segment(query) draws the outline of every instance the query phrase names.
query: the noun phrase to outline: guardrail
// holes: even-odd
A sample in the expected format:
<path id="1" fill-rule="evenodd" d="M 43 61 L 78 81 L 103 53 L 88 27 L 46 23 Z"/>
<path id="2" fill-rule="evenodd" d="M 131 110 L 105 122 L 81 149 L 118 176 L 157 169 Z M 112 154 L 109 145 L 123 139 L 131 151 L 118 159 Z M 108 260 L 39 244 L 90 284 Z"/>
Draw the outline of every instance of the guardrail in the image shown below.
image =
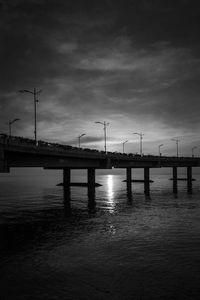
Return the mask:
<path id="1" fill-rule="evenodd" d="M 158 161 L 173 160 L 200 160 L 200 158 L 194 157 L 184 157 L 167 156 L 145 155 L 140 156 L 142 155 L 132 153 L 110 152 L 105 153 L 105 151 L 100 151 L 96 149 L 84 148 L 80 148 L 69 145 L 62 144 L 43 141 L 44 140 L 39 140 L 35 146 L 35 140 L 23 137 L 15 136 L 10 136 L 6 134 L 0 134 L 0 145 L 9 146 L 24 146 L 34 148 L 40 150 L 51 150 L 53 151 L 65 153 L 66 150 L 69 154 L 69 152 L 78 153 L 88 153 L 106 156 L 112 159 L 123 159 L 146 160 L 154 160 Z"/>

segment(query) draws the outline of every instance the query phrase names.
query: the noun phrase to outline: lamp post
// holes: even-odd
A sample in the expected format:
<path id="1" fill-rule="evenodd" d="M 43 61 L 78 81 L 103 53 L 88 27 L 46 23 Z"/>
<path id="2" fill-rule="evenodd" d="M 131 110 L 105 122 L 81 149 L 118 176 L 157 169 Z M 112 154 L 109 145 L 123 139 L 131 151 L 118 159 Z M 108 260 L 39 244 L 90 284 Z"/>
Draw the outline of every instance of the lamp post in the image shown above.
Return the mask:
<path id="1" fill-rule="evenodd" d="M 78 136 L 78 140 L 79 150 L 80 148 L 80 143 L 81 137 L 85 136 L 87 134 L 80 134 L 82 135 Z"/>
<path id="2" fill-rule="evenodd" d="M 178 138 L 174 138 L 170 140 L 177 142 L 176 143 L 177 153 L 177 158 L 179 155 L 179 151 L 178 144 L 180 140 Z"/>
<path id="3" fill-rule="evenodd" d="M 140 154 L 142 157 L 142 143 L 143 135 L 145 134 L 134 132 L 136 133 L 132 133 L 138 135 L 140 136 Z"/>
<path id="4" fill-rule="evenodd" d="M 37 100 L 36 96 L 41 93 L 42 90 L 38 90 L 38 92 L 35 87 L 33 90 L 33 91 L 28 90 L 24 89 L 23 90 L 19 90 L 19 92 L 24 93 L 29 93 L 33 95 L 34 105 L 34 129 L 35 143 L 37 146 L 37 106 L 36 104 L 40 101 L 38 100 Z"/>
<path id="5" fill-rule="evenodd" d="M 104 135 L 104 145 L 105 153 L 107 153 L 106 142 L 106 132 L 107 126 L 110 124 L 105 122 L 106 121 L 102 122 L 97 121 L 96 123 L 95 121 L 95 123 L 103 125 Z"/>
<path id="6" fill-rule="evenodd" d="M 129 141 L 127 140 L 122 143 L 123 147 L 123 155 L 124 153 L 124 148 L 125 144 Z"/>
<path id="7" fill-rule="evenodd" d="M 193 148 L 192 146 L 192 157 L 194 157 L 194 149 L 198 148 L 196 147 L 198 146 L 194 146 Z"/>
<path id="8" fill-rule="evenodd" d="M 161 156 L 160 148 L 165 144 L 160 144 L 158 147 L 159 156 Z"/>
<path id="9" fill-rule="evenodd" d="M 18 118 L 17 118 L 13 119 L 13 120 L 8 122 L 9 128 L 9 137 L 11 137 L 11 125 L 15 122 L 21 119 Z"/>

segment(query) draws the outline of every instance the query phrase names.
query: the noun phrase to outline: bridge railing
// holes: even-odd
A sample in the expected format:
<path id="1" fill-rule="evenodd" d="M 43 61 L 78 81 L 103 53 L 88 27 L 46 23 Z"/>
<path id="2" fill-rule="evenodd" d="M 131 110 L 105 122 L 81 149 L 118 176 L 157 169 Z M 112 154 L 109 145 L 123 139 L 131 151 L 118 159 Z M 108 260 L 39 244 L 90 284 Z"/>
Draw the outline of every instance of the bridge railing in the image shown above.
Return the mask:
<path id="1" fill-rule="evenodd" d="M 119 158 L 130 160 L 130 159 L 139 160 L 158 160 L 162 161 L 167 160 L 184 160 L 188 159 L 193 160 L 199 159 L 196 157 L 176 157 L 164 156 L 146 155 L 142 155 L 142 156 L 136 153 L 123 153 L 115 151 L 116 152 L 107 152 L 106 155 L 104 151 L 100 151 L 96 149 L 84 148 L 80 148 L 69 145 L 43 141 L 44 140 L 39 140 L 35 146 L 35 140 L 23 137 L 17 136 L 9 136 L 6 134 L 0 134 L 0 145 L 11 146 L 20 146 L 33 147 L 38 149 L 43 149 L 66 153 L 64 152 L 68 151 L 67 152 L 87 153 L 96 154 L 105 157 L 105 155 L 111 159 L 121 159 Z"/>

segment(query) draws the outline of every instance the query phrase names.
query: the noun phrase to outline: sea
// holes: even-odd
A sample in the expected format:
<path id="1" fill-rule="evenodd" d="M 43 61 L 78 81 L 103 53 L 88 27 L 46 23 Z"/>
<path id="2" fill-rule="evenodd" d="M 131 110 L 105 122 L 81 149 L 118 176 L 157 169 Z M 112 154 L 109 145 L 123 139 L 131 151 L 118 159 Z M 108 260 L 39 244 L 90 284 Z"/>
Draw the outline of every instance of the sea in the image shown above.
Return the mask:
<path id="1" fill-rule="evenodd" d="M 0 296 L 0 300 L 32 300 L 37 299 L 48 300 L 55 299 L 92 300 L 117 299 L 121 300 L 174 299 L 199 299 L 200 291 L 200 168 L 193 168 L 193 194 L 187 194 L 187 181 L 178 181 L 178 194 L 173 194 L 172 169 L 151 169 L 150 197 L 144 195 L 144 184 L 140 182 L 132 183 L 132 192 L 127 194 L 125 170 L 116 170 L 96 171 L 96 182 L 102 185 L 96 188 L 95 199 L 95 205 L 91 206 L 88 201 L 87 187 L 77 186 L 70 187 L 69 199 L 72 207 L 67 206 L 63 196 L 63 187 L 56 185 L 62 182 L 62 172 L 57 170 L 27 169 L 11 169 L 10 174 L 0 174 Z M 79 170 L 72 170 L 72 182 L 87 182 L 87 172 Z M 132 179 L 143 179 L 143 170 L 132 169 Z M 185 177 L 186 170 L 180 168 L 178 177 Z"/>

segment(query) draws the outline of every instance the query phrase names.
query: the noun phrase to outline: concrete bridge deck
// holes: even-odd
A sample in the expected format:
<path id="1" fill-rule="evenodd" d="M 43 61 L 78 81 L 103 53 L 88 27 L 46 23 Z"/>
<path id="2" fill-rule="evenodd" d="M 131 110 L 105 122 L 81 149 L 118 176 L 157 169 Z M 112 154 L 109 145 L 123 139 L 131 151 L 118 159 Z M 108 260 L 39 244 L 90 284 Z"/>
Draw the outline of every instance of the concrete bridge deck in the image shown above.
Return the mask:
<path id="1" fill-rule="evenodd" d="M 114 167 L 115 168 L 143 168 L 147 167 L 151 168 L 170 167 L 189 167 L 187 166 L 195 167 L 200 166 L 200 158 L 194 157 L 179 157 L 155 156 L 143 155 L 143 156 L 131 154 L 125 154 L 114 152 L 107 152 L 107 153 L 93 149 L 81 149 L 67 145 L 39 141 L 37 147 L 34 143 L 34 140 L 17 137 L 9 137 L 5 135 L 0 135 L 0 172 L 9 172 L 9 167 L 37 167 L 62 169 L 67 167 L 72 168 L 87 168 L 91 167 L 105 169 Z"/>
<path id="2" fill-rule="evenodd" d="M 0 134 L 0 172 L 9 172 L 10 168 L 15 167 L 41 167 L 47 169 L 63 169 L 63 182 L 65 186 L 70 185 L 70 169 L 88 169 L 88 189 L 94 193 L 95 183 L 95 169 L 126 168 L 126 179 L 127 187 L 130 191 L 132 182 L 131 173 L 132 168 L 144 168 L 144 189 L 146 194 L 148 194 L 150 189 L 149 184 L 150 178 L 150 168 L 156 168 L 171 167 L 173 171 L 173 191 L 177 192 L 177 167 L 187 167 L 187 177 L 188 191 L 192 191 L 192 167 L 200 167 L 200 158 L 194 157 L 175 157 L 159 156 L 145 155 L 141 156 L 136 154 L 125 154 L 114 152 L 107 152 L 107 153 L 93 149 L 82 149 L 66 145 L 41 141 L 40 140 L 36 146 L 34 140 L 20 137 L 10 137 L 4 134 Z"/>

